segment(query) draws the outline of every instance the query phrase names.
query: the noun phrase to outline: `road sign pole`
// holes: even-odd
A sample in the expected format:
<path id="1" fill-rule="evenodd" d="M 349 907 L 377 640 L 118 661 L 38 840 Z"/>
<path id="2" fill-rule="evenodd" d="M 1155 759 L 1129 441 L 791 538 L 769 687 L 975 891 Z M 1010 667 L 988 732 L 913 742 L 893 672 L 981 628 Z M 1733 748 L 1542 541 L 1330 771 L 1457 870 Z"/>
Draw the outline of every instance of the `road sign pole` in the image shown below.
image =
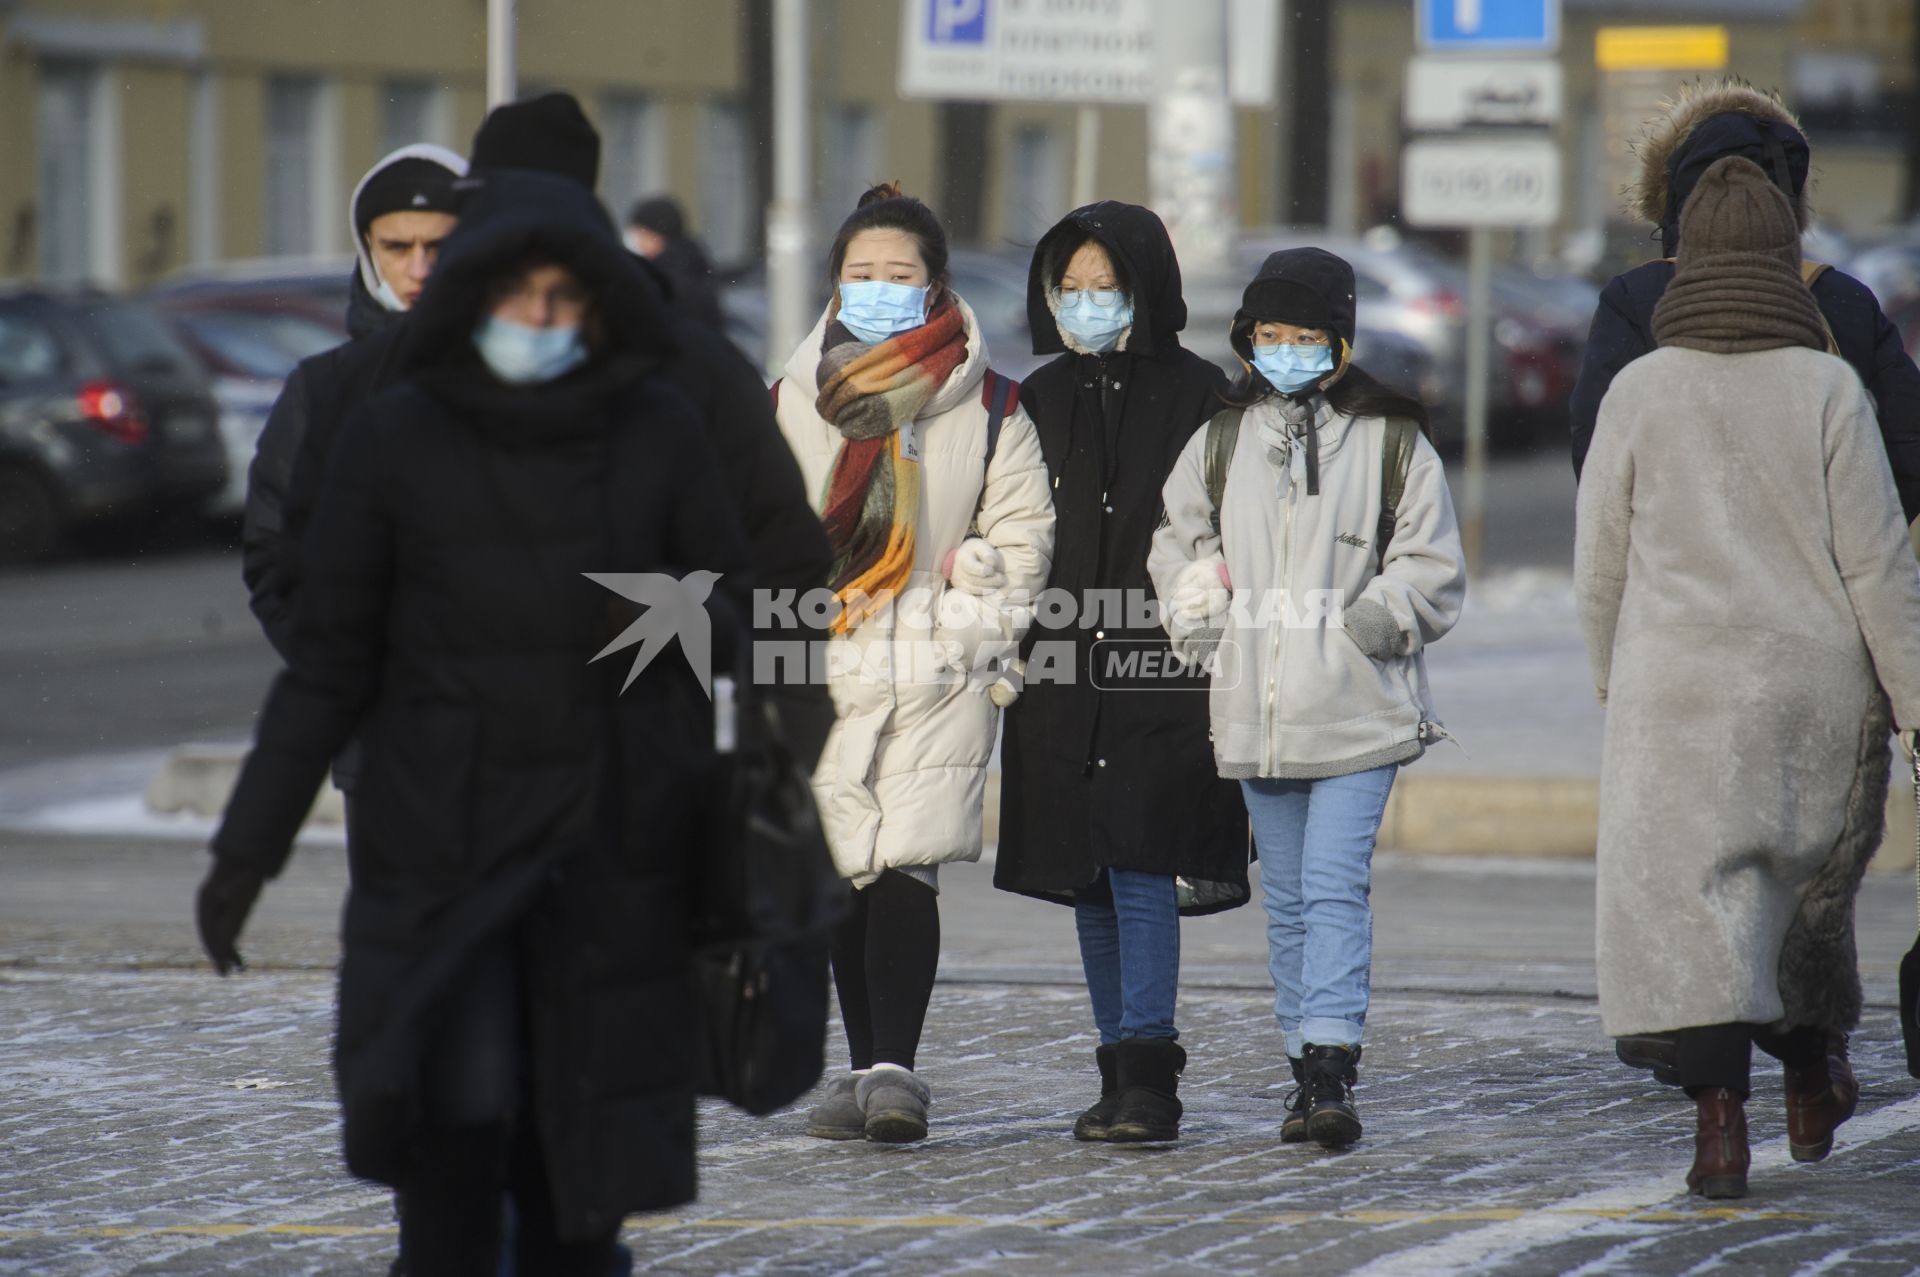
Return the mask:
<path id="1" fill-rule="evenodd" d="M 1098 154 L 1101 132 L 1101 119 L 1098 106 L 1091 104 L 1082 104 L 1077 108 L 1074 171 L 1072 205 L 1077 208 L 1091 204 L 1097 197 Z"/>
<path id="2" fill-rule="evenodd" d="M 1465 477 L 1461 523 L 1463 546 L 1469 578 L 1478 578 L 1485 532 L 1490 362 L 1491 229 L 1477 225 L 1469 231 L 1468 291 L 1466 325 L 1466 371 L 1465 426 L 1466 434 Z"/>
<path id="3" fill-rule="evenodd" d="M 517 89 L 516 0 L 488 0 L 487 62 L 487 99 L 489 109 L 515 99 Z"/>
<path id="4" fill-rule="evenodd" d="M 1182 5 L 1154 5 L 1155 90 L 1149 116 L 1150 134 L 1149 178 L 1153 204 L 1168 223 L 1185 275 L 1205 279 L 1227 274 L 1235 226 L 1233 118 L 1228 92 L 1225 0 L 1190 0 Z"/>
<path id="5" fill-rule="evenodd" d="M 774 163 L 775 197 L 768 210 L 767 225 L 769 322 L 766 351 L 767 371 L 776 376 L 811 325 L 810 275 L 811 270 L 810 159 L 809 25 L 807 0 L 774 0 Z"/>

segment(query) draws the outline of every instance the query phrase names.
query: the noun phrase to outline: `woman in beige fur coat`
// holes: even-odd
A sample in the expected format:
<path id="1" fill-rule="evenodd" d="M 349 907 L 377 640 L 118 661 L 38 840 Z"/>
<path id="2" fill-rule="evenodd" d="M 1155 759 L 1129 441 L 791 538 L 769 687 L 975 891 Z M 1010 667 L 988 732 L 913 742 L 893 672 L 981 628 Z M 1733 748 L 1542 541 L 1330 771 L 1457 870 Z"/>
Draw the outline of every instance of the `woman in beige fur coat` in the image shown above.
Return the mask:
<path id="1" fill-rule="evenodd" d="M 1609 1036 L 1672 1033 L 1679 1079 L 1697 1103 L 1697 1142 L 1688 1188 L 1711 1198 L 1744 1196 L 1748 1158 L 1744 1109 L 1753 1043 L 1784 1061 L 1790 1148 L 1797 1161 L 1823 1158 L 1858 1097 L 1844 1049 L 1861 1007 L 1851 922 L 1854 891 L 1881 834 L 1889 712 L 1902 729 L 1920 725 L 1920 582 L 1871 402 L 1849 365 L 1827 353 L 1828 331 L 1799 270 L 1798 229 L 1786 198 L 1750 160 L 1728 157 L 1709 168 L 1682 210 L 1678 271 L 1654 314 L 1657 349 L 1622 370 L 1605 398 L 1579 492 L 1575 583 L 1598 691 L 1608 710 L 1599 837 L 1598 926 L 1601 1011 Z"/>

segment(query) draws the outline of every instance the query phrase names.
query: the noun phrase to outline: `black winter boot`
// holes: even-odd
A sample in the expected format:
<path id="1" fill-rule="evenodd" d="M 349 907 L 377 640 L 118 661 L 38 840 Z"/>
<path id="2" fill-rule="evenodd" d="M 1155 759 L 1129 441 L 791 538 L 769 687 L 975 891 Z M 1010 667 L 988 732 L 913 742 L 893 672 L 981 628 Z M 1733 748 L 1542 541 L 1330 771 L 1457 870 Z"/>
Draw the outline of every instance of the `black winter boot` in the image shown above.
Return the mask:
<path id="1" fill-rule="evenodd" d="M 1307 1142 L 1310 1138 L 1308 1128 L 1308 1108 L 1310 1101 L 1307 1085 L 1304 1060 L 1289 1056 L 1288 1061 L 1295 1084 L 1294 1090 L 1289 1093 L 1285 1101 L 1287 1113 L 1281 1129 L 1281 1142 L 1290 1144 Z"/>
<path id="2" fill-rule="evenodd" d="M 1114 1114 L 1119 1106 L 1119 1091 L 1117 1081 L 1116 1048 L 1111 1045 L 1101 1045 L 1096 1050 L 1096 1063 L 1101 1079 L 1100 1099 L 1076 1119 L 1073 1128 L 1074 1138 L 1084 1141 L 1106 1141 Z"/>
<path id="3" fill-rule="evenodd" d="M 1360 1047 L 1307 1045 L 1304 1063 L 1306 1078 L 1308 1136 L 1313 1140 L 1328 1149 L 1346 1147 L 1361 1138 L 1362 1129 L 1353 1100 L 1353 1089 Z"/>
<path id="4" fill-rule="evenodd" d="M 1118 1104 L 1108 1127 L 1107 1141 L 1118 1143 L 1175 1141 L 1178 1137 L 1178 1124 L 1184 1110 L 1177 1096 L 1178 1079 L 1186 1061 L 1186 1053 L 1178 1043 L 1167 1039 L 1131 1039 L 1115 1044 Z"/>

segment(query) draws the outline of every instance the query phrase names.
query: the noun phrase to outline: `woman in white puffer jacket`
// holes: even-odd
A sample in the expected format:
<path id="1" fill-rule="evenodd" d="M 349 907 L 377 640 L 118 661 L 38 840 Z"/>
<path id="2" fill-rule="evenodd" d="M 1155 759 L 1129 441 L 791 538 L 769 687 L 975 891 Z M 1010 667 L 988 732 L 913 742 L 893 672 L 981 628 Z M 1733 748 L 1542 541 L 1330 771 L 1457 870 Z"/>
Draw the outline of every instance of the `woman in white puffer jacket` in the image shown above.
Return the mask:
<path id="1" fill-rule="evenodd" d="M 1001 702 L 1014 693 L 992 668 L 1023 635 L 1029 603 L 1048 579 L 1054 522 L 1047 472 L 1032 423 L 1017 402 L 1017 384 L 992 373 L 974 314 L 948 286 L 945 234 L 929 208 L 890 185 L 870 190 L 836 236 L 830 261 L 836 296 L 775 387 L 778 422 L 821 509 L 836 556 L 831 585 L 842 604 L 825 664 L 838 718 L 814 775 L 815 794 L 837 866 L 853 887 L 853 908 L 833 940 L 833 966 L 852 1067 L 810 1116 L 808 1132 L 824 1138 L 901 1142 L 924 1137 L 929 1091 L 912 1071 L 938 960 L 937 869 L 941 864 L 979 859 L 985 782 Z"/>

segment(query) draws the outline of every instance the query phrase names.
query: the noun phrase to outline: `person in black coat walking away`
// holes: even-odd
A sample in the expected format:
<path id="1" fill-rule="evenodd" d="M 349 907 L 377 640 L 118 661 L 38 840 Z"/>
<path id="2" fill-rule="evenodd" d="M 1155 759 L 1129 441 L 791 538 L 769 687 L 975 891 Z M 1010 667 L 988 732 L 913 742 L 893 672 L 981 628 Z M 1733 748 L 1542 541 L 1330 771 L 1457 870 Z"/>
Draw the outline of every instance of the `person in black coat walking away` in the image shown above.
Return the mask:
<path id="1" fill-rule="evenodd" d="M 694 1197 L 693 1031 L 686 932 L 695 799 L 711 760 L 710 709 L 672 648 L 623 682 L 627 661 L 593 662 L 635 619 L 630 608 L 586 573 L 672 573 L 690 605 L 743 587 L 744 545 L 701 428 L 659 370 L 673 343 L 668 320 L 592 194 L 573 182 L 535 174 L 494 174 L 470 201 L 409 324 L 405 376 L 351 421 L 334 447 L 305 550 L 309 566 L 288 668 L 276 681 L 214 847 L 197 914 L 202 941 L 222 974 L 239 966 L 237 936 L 264 880 L 279 871 L 334 752 L 358 730 L 367 755 L 344 920 L 335 1057 L 349 1170 L 402 1190 L 401 1256 L 411 1277 L 495 1272 L 505 1194 L 516 1207 L 516 1271 L 603 1277 L 623 1215 Z M 676 624 L 694 658 L 697 623 Z"/>
<path id="2" fill-rule="evenodd" d="M 1004 732 L 996 887 L 1072 906 L 1099 1039 L 1100 1098 L 1073 1123 L 1076 1139 L 1124 1142 L 1173 1140 L 1182 1113 L 1176 1084 L 1186 1060 L 1175 1022 L 1180 917 L 1234 908 L 1248 900 L 1248 819 L 1238 784 L 1219 778 L 1209 744 L 1206 677 L 1177 680 L 1179 688 L 1127 686 L 1114 672 L 1150 653 L 1156 669 L 1172 655 L 1166 632 L 1150 619 L 1123 615 L 1152 597 L 1146 559 L 1162 512 L 1161 487 L 1185 443 L 1216 410 L 1227 382 L 1218 368 L 1179 344 L 1187 315 L 1174 248 L 1158 215 L 1141 206 L 1105 201 L 1074 210 L 1039 241 L 1030 270 L 1028 306 L 1036 353 L 1059 355 L 1024 382 L 1020 398 L 1040 433 L 1058 522 L 1050 588 L 1071 592 L 1083 611 L 1077 628 L 1031 632 L 1025 666 L 1034 677 L 1008 711 Z M 1122 612 L 1089 615 L 1097 600 L 1122 603 Z"/>
<path id="3" fill-rule="evenodd" d="M 712 266 L 702 245 L 688 234 L 682 209 L 674 198 L 662 195 L 638 200 L 628 213 L 626 239 L 631 250 L 653 263 L 667 280 L 669 296 L 680 313 L 719 331 L 724 328 L 724 317 L 712 281 Z"/>
<path id="4" fill-rule="evenodd" d="M 1659 230 L 1662 256 L 1613 278 L 1602 292 L 1570 404 L 1571 449 L 1576 478 L 1580 474 L 1606 392 L 1623 367 L 1654 349 L 1654 309 L 1674 276 L 1680 244 L 1680 213 L 1702 174 L 1718 159 L 1736 155 L 1757 162 L 1789 199 L 1802 232 L 1810 222 L 1806 193 L 1811 151 L 1800 124 L 1777 97 L 1734 77 L 1688 85 L 1665 114 L 1651 122 L 1636 152 L 1641 168 L 1631 210 Z M 1876 403 L 1878 422 L 1907 521 L 1920 517 L 1920 375 L 1893 326 L 1866 285 L 1838 270 L 1808 262 L 1804 268 L 1836 353 L 1852 366 Z"/>

